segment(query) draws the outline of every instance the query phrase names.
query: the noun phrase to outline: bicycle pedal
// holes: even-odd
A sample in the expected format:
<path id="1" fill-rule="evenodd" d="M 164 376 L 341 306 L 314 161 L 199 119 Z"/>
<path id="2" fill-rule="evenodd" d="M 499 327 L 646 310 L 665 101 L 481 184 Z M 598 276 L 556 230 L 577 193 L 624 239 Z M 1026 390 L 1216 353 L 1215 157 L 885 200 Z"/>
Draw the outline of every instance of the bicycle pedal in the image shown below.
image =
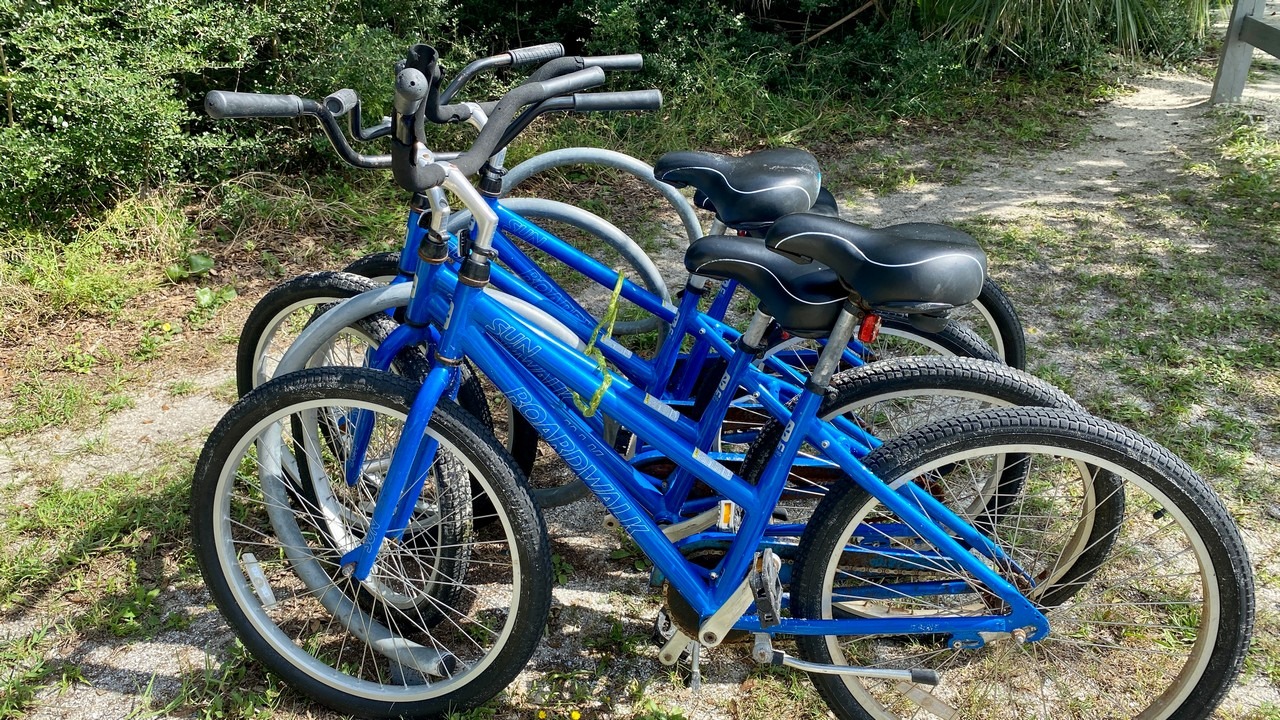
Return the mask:
<path id="1" fill-rule="evenodd" d="M 718 508 L 718 516 L 716 522 L 717 528 L 722 531 L 736 533 L 741 523 L 743 516 L 743 509 L 731 500 L 720 500 Z"/>
<path id="2" fill-rule="evenodd" d="M 633 457 L 635 451 L 636 437 L 632 432 L 624 428 L 619 428 L 614 441 L 614 449 L 620 454 L 627 458 Z"/>
<path id="3" fill-rule="evenodd" d="M 662 647 L 659 651 L 659 660 L 663 665 L 672 666 L 676 664 L 684 655 L 692 641 L 689 637 L 682 632 L 676 629 L 674 633 Z"/>
<path id="4" fill-rule="evenodd" d="M 763 629 L 780 623 L 782 592 L 782 586 L 779 572 L 782 561 L 769 548 L 758 554 L 748 578 L 755 603 L 760 624 Z"/>

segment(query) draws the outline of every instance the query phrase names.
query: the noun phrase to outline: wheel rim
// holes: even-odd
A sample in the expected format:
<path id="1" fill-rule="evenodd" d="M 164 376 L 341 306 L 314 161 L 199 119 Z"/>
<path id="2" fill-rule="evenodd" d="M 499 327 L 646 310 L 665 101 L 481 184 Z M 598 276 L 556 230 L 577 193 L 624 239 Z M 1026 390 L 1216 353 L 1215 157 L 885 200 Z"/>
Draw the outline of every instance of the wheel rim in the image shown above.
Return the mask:
<path id="1" fill-rule="evenodd" d="M 292 508 L 285 508 L 295 527 L 278 528 L 271 499 L 284 497 L 280 489 L 269 487 L 288 475 L 291 453 L 282 450 L 289 416 L 341 405 L 350 410 L 372 410 L 394 423 L 403 422 L 404 414 L 370 402 L 319 400 L 296 403 L 261 421 L 239 441 L 222 468 L 213 505 L 213 539 L 219 568 L 240 611 L 273 651 L 314 680 L 358 697 L 387 702 L 413 702 L 452 693 L 489 667 L 515 631 L 516 614 L 505 610 L 519 604 L 522 570 L 511 521 L 502 509 L 495 510 L 500 541 L 474 540 L 467 577 L 458 579 L 474 608 L 435 608 L 445 615 L 441 631 L 409 626 L 410 621 L 375 618 L 355 607 L 344 617 L 347 624 L 362 631 L 382 623 L 403 641 L 431 650 L 452 652 L 462 663 L 456 670 L 425 685 L 415 684 L 412 662 L 399 662 L 387 653 L 387 645 L 376 651 L 343 628 L 344 619 L 326 612 L 315 599 L 315 569 L 331 577 L 336 566 L 334 550 L 311 542 L 304 547 L 282 541 L 278 535 L 319 531 Z M 427 434 L 441 444 L 486 493 L 494 493 L 480 469 L 444 437 L 430 428 Z M 267 582 L 272 586 L 275 603 L 264 602 L 264 593 L 254 585 L 245 552 L 254 551 Z M 505 585 L 472 577 L 477 562 L 484 562 L 480 575 L 508 574 Z M 292 612 L 305 604 L 310 620 L 277 620 L 286 610 Z M 332 650 L 335 637 L 342 638 L 336 659 L 316 657 Z M 298 573 L 311 571 L 310 591 L 298 578 Z M 253 527 L 246 519 L 259 524 L 268 520 L 269 533 Z M 309 560 L 284 559 L 290 553 L 310 556 Z M 331 580 L 324 592 L 343 592 Z M 270 567 L 264 557 L 278 559 Z M 476 560 L 477 555 L 499 560 Z M 258 477 L 276 474 L 277 480 Z"/>
<path id="2" fill-rule="evenodd" d="M 1004 337 L 996 319 L 986 306 L 979 302 L 974 302 L 952 312 L 951 319 L 957 322 L 966 323 L 978 334 L 980 338 L 988 343 L 1001 359 L 1008 361 Z M 966 322 L 965 311 L 974 311 L 981 317 L 982 323 Z"/>
<path id="3" fill-rule="evenodd" d="M 276 315 L 259 337 L 255 350 L 252 378 L 254 388 L 274 377 L 274 370 L 300 332 L 305 328 L 320 308 L 345 299 L 338 297 L 318 297 L 299 301 L 288 306 Z M 378 341 L 350 325 L 325 343 L 308 361 L 308 367 L 327 365 L 342 365 L 363 366 L 365 358 L 365 351 L 376 346 Z M 310 308 L 309 312 L 297 313 L 304 308 Z"/>
<path id="4" fill-rule="evenodd" d="M 1056 456 L 1075 469 L 1093 468 L 1111 472 L 1125 480 L 1123 520 L 1099 567 L 1066 600 L 1044 611 L 1051 624 L 1050 638 L 1023 646 L 1004 640 L 975 651 L 916 646 L 885 638 L 855 641 L 846 647 L 836 636 L 823 639 L 835 663 L 934 668 L 942 672 L 942 684 L 932 689 L 845 677 L 842 682 L 869 715 L 877 719 L 948 717 L 947 711 L 958 711 L 957 717 L 975 716 L 966 687 L 984 695 L 986 706 L 977 714 L 990 718 L 1063 717 L 1088 716 L 1087 703 L 1106 703 L 1105 713 L 1156 719 L 1169 717 L 1190 696 L 1208 666 L 1221 619 L 1221 598 L 1206 569 L 1212 566 L 1207 547 L 1185 514 L 1161 491 L 1140 476 L 1092 454 L 1048 446 L 1010 445 L 981 451 Z M 821 616 L 830 619 L 839 606 L 831 601 L 836 579 L 855 581 L 840 566 L 841 556 L 833 552 L 824 571 Z M 1065 570 L 1072 557 L 1079 559 L 1088 551 L 1079 538 L 1093 531 L 1080 527 L 1063 542 L 1063 552 L 1050 567 Z M 912 470 L 911 475 L 970 459 L 961 451 Z M 872 500 L 848 523 L 842 536 L 848 537 L 860 522 L 875 512 Z M 1085 514 L 1108 500 L 1081 492 L 1077 501 Z M 1035 532 L 1027 515 L 1028 525 L 1019 529 L 1025 539 Z M 1025 697 L 1019 688 L 1040 688 L 1036 697 Z M 1052 571 L 1042 588 L 1049 594 L 1055 581 Z M 1168 689 L 1151 701 L 1152 687 Z M 1168 530 L 1181 531 L 1181 543 Z M 1051 701 L 1061 703 L 1056 710 L 1048 708 Z"/>

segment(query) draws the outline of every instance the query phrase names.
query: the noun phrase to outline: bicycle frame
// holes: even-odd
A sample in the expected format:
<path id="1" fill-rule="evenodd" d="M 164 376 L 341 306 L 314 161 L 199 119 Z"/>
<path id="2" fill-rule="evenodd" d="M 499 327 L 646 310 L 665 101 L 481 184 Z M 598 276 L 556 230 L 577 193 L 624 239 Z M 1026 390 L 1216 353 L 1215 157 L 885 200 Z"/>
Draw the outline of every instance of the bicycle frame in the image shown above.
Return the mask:
<path id="1" fill-rule="evenodd" d="M 946 554 L 945 563 L 971 574 L 1013 608 L 1012 614 L 986 617 L 860 618 L 824 621 L 783 619 L 782 624 L 763 630 L 754 616 L 743 616 L 734 628 L 788 634 L 882 634 L 947 633 L 967 642 L 980 640 L 979 632 L 1006 632 L 1025 626 L 1047 633 L 1047 622 L 1013 586 L 968 551 L 973 549 L 998 563 L 1013 563 L 986 538 L 910 481 L 892 488 L 865 470 L 856 458 L 861 444 L 815 416 L 822 397 L 806 390 L 798 400 L 783 443 L 758 485 L 752 486 L 711 457 L 693 447 L 686 437 L 696 426 L 624 378 L 614 377 L 603 395 L 600 409 L 676 462 L 686 472 L 744 509 L 743 521 L 720 564 L 710 571 L 688 562 L 661 530 L 665 505 L 654 485 L 613 450 L 586 420 L 568 408 L 554 390 L 547 388 L 548 380 L 586 396 L 602 382 L 595 363 L 555 337 L 537 330 L 479 289 L 459 285 L 451 268 L 439 267 L 434 274 L 434 288 L 454 287 L 451 322 L 441 337 L 440 353 L 465 353 L 502 390 L 603 503 L 662 573 L 704 619 L 714 613 L 738 588 L 767 529 L 772 509 L 781 495 L 792 460 L 805 442 L 822 448 L 860 484 L 901 517 L 908 527 Z M 408 478 L 424 479 L 435 449 L 431 442 L 420 447 L 402 443 L 396 450 L 375 507 L 371 528 L 389 528 L 386 537 L 398 537 L 416 494 Z M 407 418 L 403 437 L 420 437 L 434 407 L 454 380 L 455 368 L 441 363 L 431 371 Z M 367 572 L 381 540 L 376 531 L 341 561 L 354 564 L 356 578 Z M 747 364 L 740 373 L 743 386 L 751 391 L 760 372 Z M 432 312 L 450 312 L 444 293 L 432 292 Z"/>
<path id="2" fill-rule="evenodd" d="M 972 576 L 1009 606 L 1010 614 L 981 617 L 920 617 L 787 620 L 766 630 L 753 615 L 739 618 L 734 628 L 774 633 L 839 635 L 945 633 L 970 646 L 983 643 L 982 634 L 1032 627 L 1031 640 L 1047 635 L 1048 622 L 1020 592 L 970 551 L 976 552 L 1002 567 L 1012 568 L 1034 584 L 999 548 L 909 479 L 888 486 L 860 465 L 857 455 L 867 449 L 859 441 L 816 417 L 822 395 L 805 389 L 798 396 L 780 446 L 757 485 L 751 485 L 688 441 L 699 427 L 625 378 L 614 376 L 601 395 L 600 409 L 678 465 L 685 472 L 743 509 L 743 521 L 718 566 L 710 572 L 686 560 L 658 524 L 675 521 L 655 486 L 602 439 L 592 425 L 562 402 L 563 389 L 589 397 L 604 381 L 595 362 L 553 335 L 530 325 L 474 284 L 461 283 L 452 267 L 441 262 L 418 273 L 408 310 L 409 326 L 425 327 L 427 318 L 441 326 L 437 359 L 410 411 L 402 437 L 422 437 L 429 417 L 457 376 L 457 358 L 470 357 L 599 498 L 660 571 L 703 619 L 712 616 L 740 589 L 785 485 L 787 474 L 802 445 L 818 446 L 859 484 L 901 518 L 910 531 L 932 543 L 945 557 L 945 563 Z M 399 538 L 416 499 L 417 491 L 434 457 L 435 443 L 399 443 L 379 492 L 366 540 L 341 559 L 357 579 L 366 578 L 384 538 Z M 763 374 L 737 353 L 712 403 L 722 402 L 731 383 L 750 392 L 762 390 L 757 378 Z M 479 224 L 482 244 L 498 228 L 498 215 L 493 212 Z M 760 396 L 765 407 L 785 418 L 788 410 L 767 392 Z M 363 462 L 363 448 L 356 442 L 349 462 L 356 472 Z M 704 330 L 711 321 L 698 317 L 696 327 Z"/>
<path id="3" fill-rule="evenodd" d="M 697 310 L 701 292 L 686 292 L 678 308 L 629 280 L 624 278 L 620 296 L 672 328 L 652 361 L 644 360 L 610 338 L 600 338 L 597 343 L 606 358 L 628 378 L 643 385 L 652 395 L 674 402 L 688 401 L 706 361 L 714 353 L 724 358 L 713 338 L 720 337 L 733 342 L 740 333 L 722 321 L 738 285 L 734 282 L 723 283 L 706 314 Z M 508 233 L 604 287 L 612 287 L 617 279 L 617 272 L 502 205 L 498 198 L 486 197 L 485 202 L 498 217 L 498 230 L 493 239 L 493 249 L 510 270 L 494 267 L 491 281 L 495 288 L 554 315 L 585 342 L 598 333 L 597 321 L 541 267 L 507 237 Z M 426 232 L 420 225 L 421 211 L 412 210 L 407 224 L 406 239 L 401 255 L 401 281 L 411 280 L 418 267 L 418 249 Z M 777 357 L 769 359 L 770 368 L 800 385 L 804 381 L 794 368 Z M 682 339 L 692 334 L 694 342 L 679 376 L 674 375 Z M 864 363 L 855 352 L 844 352 L 843 360 L 854 367 Z M 695 328 L 692 319 L 699 315 L 712 321 L 712 327 Z M 374 367 L 385 370 L 390 358 L 379 358 Z M 391 343 L 396 353 L 405 345 Z M 457 244 L 450 249 L 456 258 Z"/>

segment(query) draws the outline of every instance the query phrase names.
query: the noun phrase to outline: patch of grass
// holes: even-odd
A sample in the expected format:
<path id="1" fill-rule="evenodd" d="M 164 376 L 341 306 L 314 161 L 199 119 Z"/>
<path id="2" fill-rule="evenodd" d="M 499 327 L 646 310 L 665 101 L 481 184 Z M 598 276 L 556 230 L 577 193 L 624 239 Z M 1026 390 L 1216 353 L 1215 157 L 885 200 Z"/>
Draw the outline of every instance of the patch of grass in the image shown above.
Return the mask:
<path id="1" fill-rule="evenodd" d="M 167 344 L 179 338 L 182 332 L 181 324 L 158 320 L 150 320 L 142 324 L 142 333 L 139 338 L 137 348 L 133 350 L 132 357 L 136 360 L 142 362 L 157 359 L 163 355 L 162 350 Z"/>
<path id="2" fill-rule="evenodd" d="M 448 713 L 444 716 L 446 720 L 489 720 L 498 716 L 503 696 L 499 695 L 482 705 L 465 712 L 452 712 Z"/>
<path id="3" fill-rule="evenodd" d="M 195 305 L 187 314 L 187 320 L 193 328 L 200 328 L 213 318 L 218 309 L 227 304 L 237 296 L 235 288 L 229 285 L 217 288 L 209 287 L 196 287 L 195 292 Z"/>
<path id="4" fill-rule="evenodd" d="M 187 709 L 192 716 L 210 720 L 226 718 L 267 719 L 275 716 L 285 703 L 296 698 L 293 691 L 272 675 L 266 673 L 237 639 L 227 650 L 219 663 L 208 659 L 203 669 L 183 676 L 181 687 L 176 697 L 165 706 L 174 709 Z"/>
<path id="5" fill-rule="evenodd" d="M 0 420 L 0 438 L 50 427 L 85 427 L 94 425 L 110 413 L 132 406 L 133 401 L 127 395 L 100 387 L 103 383 L 90 383 L 79 377 L 61 378 L 30 370 L 13 385 L 14 401 L 9 416 Z"/>
<path id="6" fill-rule="evenodd" d="M 299 178 L 255 172 L 222 182 L 211 190 L 199 220 L 213 235 L 218 256 L 237 259 L 242 266 L 258 266 L 268 278 L 285 274 L 288 265 L 302 264 L 309 268 L 339 267 L 364 254 L 399 248 L 403 241 L 407 199 L 403 191 L 380 176 L 338 171 L 317 177 Z"/>
<path id="7" fill-rule="evenodd" d="M 618 620 L 612 620 L 608 631 L 597 635 L 590 636 L 583 638 L 583 645 L 602 654 L 606 663 L 611 658 L 629 657 L 637 655 L 640 648 L 647 646 L 650 642 L 650 634 L 646 632 L 628 632 L 624 624 Z"/>
<path id="8" fill-rule="evenodd" d="M 22 238 L 8 237 L 2 242 L 8 248 L 8 261 L 0 266 L 4 281 L 26 291 L 31 305 L 26 311 L 35 311 L 37 303 L 49 312 L 74 312 L 88 314 L 113 314 L 118 312 L 128 300 L 158 284 L 158 278 L 153 274 L 148 277 L 145 264 L 135 261 L 115 262 L 104 246 L 91 236 L 66 244 L 50 236 L 28 235 Z"/>
<path id="9" fill-rule="evenodd" d="M 198 388 L 195 382 L 188 380 L 180 380 L 174 382 L 169 385 L 168 392 L 175 397 L 183 397 L 193 394 Z"/>
<path id="10" fill-rule="evenodd" d="M 1174 194 L 1186 215 L 1200 224 L 1214 237 L 1260 243 L 1258 254 L 1251 258 L 1265 269 L 1275 270 L 1280 264 L 1280 158 L 1280 128 L 1274 127 L 1261 116 L 1254 116 L 1237 109 L 1223 109 L 1215 112 L 1213 145 L 1208 156 L 1187 163 L 1185 172 L 1198 181 L 1179 188 Z"/>
<path id="11" fill-rule="evenodd" d="M 685 720 L 687 716 L 680 710 L 671 708 L 648 697 L 639 700 L 634 706 L 631 718 L 635 720 Z"/>
<path id="12" fill-rule="evenodd" d="M 17 339 L 22 329 L 32 330 L 51 317 L 69 314 L 115 317 L 130 300 L 157 287 L 163 280 L 163 265 L 182 252 L 194 240 L 194 229 L 181 208 L 182 197 L 173 193 L 128 197 L 89 226 L 76 229 L 69 241 L 65 236 L 32 232 L 0 232 L 0 286 L 7 288 L 0 295 L 0 339 Z"/>
<path id="13" fill-rule="evenodd" d="M 818 720 L 828 717 L 827 707 L 808 680 L 806 675 L 783 667 L 769 666 L 754 666 L 743 686 L 744 693 L 736 702 L 736 715 L 744 720 L 773 720 L 779 717 L 799 718 L 806 720 Z"/>
<path id="14" fill-rule="evenodd" d="M 530 683 L 527 702 L 538 708 L 539 717 L 560 718 L 569 718 L 572 713 L 582 714 L 582 710 L 595 707 L 602 701 L 608 699 L 602 691 L 604 678 L 588 670 L 561 672 L 551 672 Z"/>
<path id="15" fill-rule="evenodd" d="M 75 619 L 74 625 L 80 630 L 99 630 L 118 638 L 150 637 L 164 630 L 185 628 L 191 620 L 183 613 L 165 613 L 159 598 L 162 589 L 138 577 L 136 563 L 126 562 L 126 577 L 109 577 L 100 589 L 101 597 Z"/>
<path id="16" fill-rule="evenodd" d="M 1276 245 L 1276 233 L 1256 233 L 1257 213 L 1220 213 L 1212 227 L 1199 223 L 1181 190 L 1202 185 L 1202 177 L 1189 170 L 1184 180 L 1157 193 L 1135 193 L 1123 199 L 1119 211 L 1087 214 L 1047 210 L 1040 219 L 1021 221 L 976 220 L 964 226 L 981 241 L 994 261 L 1018 262 L 1044 281 L 1025 283 L 1016 289 L 1019 304 L 1052 317 L 1056 332 L 1036 335 L 1042 353 L 1053 353 L 1036 368 L 1039 375 L 1076 393 L 1093 412 L 1130 426 L 1171 448 L 1232 497 L 1257 484 L 1247 478 L 1248 465 L 1265 433 L 1258 419 L 1274 416 L 1280 397 L 1264 389 L 1280 381 L 1274 330 L 1280 320 L 1275 279 L 1252 261 Z M 1238 145 L 1235 134 L 1226 133 L 1223 147 Z"/>
<path id="17" fill-rule="evenodd" d="M 43 625 L 30 633 L 8 640 L 0 641 L 0 718 L 13 718 L 22 717 L 26 708 L 30 705 L 41 690 L 51 685 L 68 684 L 82 679 L 76 667 L 48 661 L 45 657 L 55 640 L 50 626 Z"/>
<path id="18" fill-rule="evenodd" d="M 574 569 L 573 565 L 560 554 L 553 554 L 551 559 L 552 561 L 552 575 L 557 585 L 565 585 L 573 573 Z"/>
<path id="19" fill-rule="evenodd" d="M 83 589 L 87 599 L 100 604 L 84 614 L 81 621 L 86 628 L 119 629 L 126 634 L 162 628 L 153 592 L 162 578 L 163 556 L 185 549 L 190 463 L 182 462 L 142 474 L 121 473 L 107 476 L 95 487 L 64 486 L 56 477 L 41 484 L 34 501 L 19 511 L 11 513 L 5 523 L 6 548 L 0 558 L 0 613 L 15 607 L 36 605 L 52 587 L 69 584 Z M 114 557 L 114 567 L 97 567 L 97 562 Z M 7 507 L 13 500 L 4 498 Z"/>

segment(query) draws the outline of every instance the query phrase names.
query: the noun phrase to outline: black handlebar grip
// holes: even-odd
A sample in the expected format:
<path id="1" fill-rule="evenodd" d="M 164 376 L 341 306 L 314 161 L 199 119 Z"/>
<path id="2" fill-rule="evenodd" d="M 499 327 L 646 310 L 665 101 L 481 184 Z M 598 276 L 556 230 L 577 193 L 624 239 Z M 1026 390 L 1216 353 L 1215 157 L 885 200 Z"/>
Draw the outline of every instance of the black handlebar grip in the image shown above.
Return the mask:
<path id="1" fill-rule="evenodd" d="M 642 54 L 631 54 L 587 57 L 583 59 L 584 65 L 589 67 L 593 66 L 612 71 L 637 71 L 643 69 L 644 62 Z"/>
<path id="2" fill-rule="evenodd" d="M 409 116 L 416 113 L 423 99 L 428 94 L 429 86 L 426 76 L 419 70 L 408 66 L 397 74 L 395 85 L 395 95 L 393 104 L 397 112 L 403 116 Z"/>
<path id="3" fill-rule="evenodd" d="M 592 67 L 536 83 L 538 87 L 536 93 L 539 99 L 549 98 L 599 86 L 605 82 L 605 73 L 603 69 L 598 67 Z"/>
<path id="4" fill-rule="evenodd" d="M 662 108 L 662 92 L 656 89 L 648 90 L 598 93 L 574 94 L 574 110 L 581 112 L 623 111 L 643 111 L 656 110 Z"/>
<path id="5" fill-rule="evenodd" d="M 510 56 L 512 68 L 534 63 L 539 63 L 564 56 L 564 46 L 559 42 L 514 49 L 506 53 Z"/>
<path id="6" fill-rule="evenodd" d="M 327 109 L 329 113 L 335 117 L 340 117 L 351 111 L 359 101 L 358 96 L 354 90 L 349 88 L 343 88 L 327 96 L 322 102 L 323 106 Z"/>
<path id="7" fill-rule="evenodd" d="M 294 95 L 280 95 L 221 91 L 211 91 L 206 95 L 204 106 L 207 113 L 212 117 L 221 119 L 263 117 L 297 117 L 303 114 L 304 107 L 302 99 Z"/>

